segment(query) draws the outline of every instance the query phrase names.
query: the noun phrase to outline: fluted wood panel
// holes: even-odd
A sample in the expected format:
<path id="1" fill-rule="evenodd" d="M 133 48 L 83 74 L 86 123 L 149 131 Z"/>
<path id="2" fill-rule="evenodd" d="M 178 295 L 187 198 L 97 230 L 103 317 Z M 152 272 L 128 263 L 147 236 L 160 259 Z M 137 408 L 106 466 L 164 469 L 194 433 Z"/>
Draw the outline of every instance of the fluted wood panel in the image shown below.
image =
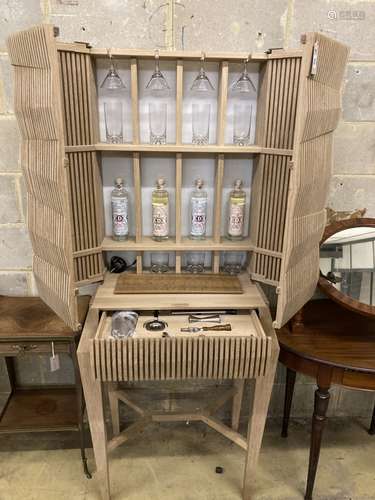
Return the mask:
<path id="1" fill-rule="evenodd" d="M 74 330 L 78 328 L 78 314 L 74 286 L 72 231 L 68 180 L 64 162 L 64 138 L 58 59 L 52 26 L 39 26 L 11 36 L 8 40 L 8 45 L 11 63 L 14 67 L 15 83 L 15 110 L 21 133 L 22 141 L 21 159 L 28 195 L 28 225 L 34 253 L 33 268 L 39 293 L 42 299 Z"/>
<path id="2" fill-rule="evenodd" d="M 265 375 L 270 352 L 272 339 L 267 337 L 263 338 L 249 337 L 216 337 L 145 338 L 132 338 L 124 340 L 112 339 L 94 339 L 92 347 L 93 370 L 95 378 L 106 381 L 176 380 L 197 378 L 206 379 L 242 379 L 258 377 Z"/>
<path id="3" fill-rule="evenodd" d="M 104 381 L 172 380 L 197 378 L 210 379 L 239 379 L 259 377 L 266 374 L 272 346 L 272 338 L 265 334 L 257 314 L 254 311 L 245 315 L 231 316 L 232 332 L 226 335 L 215 332 L 205 332 L 201 335 L 176 333 L 187 323 L 187 317 L 162 317 L 168 320 L 170 337 L 163 338 L 160 333 L 149 333 L 141 324 L 151 317 L 140 317 L 134 337 L 122 339 L 111 338 L 111 318 L 103 313 L 95 337 L 91 342 L 91 355 L 94 378 Z M 223 322 L 228 321 L 228 317 L 224 317 Z"/>
<path id="4" fill-rule="evenodd" d="M 269 284 L 277 286 L 280 278 L 281 262 L 281 254 L 283 247 L 285 220 L 287 207 L 291 157 L 268 154 L 261 154 L 255 164 L 251 205 L 250 234 L 255 246 L 250 262 L 250 272 L 253 279 Z M 269 60 L 261 70 L 260 81 L 256 142 L 263 147 L 293 149 L 301 65 L 301 57 L 289 57 Z M 279 256 L 269 255 L 270 252 L 279 252 Z"/>
<path id="5" fill-rule="evenodd" d="M 89 281 L 101 280 L 103 276 L 103 261 L 101 245 L 104 234 L 103 207 L 103 198 L 101 186 L 101 177 L 95 152 L 68 153 L 68 171 L 72 212 L 74 261 L 75 277 L 77 284 Z"/>
<path id="6" fill-rule="evenodd" d="M 87 152 L 67 153 L 67 159 L 73 227 L 74 265 L 75 279 L 78 284 L 98 281 L 103 278 L 104 266 L 101 249 L 101 245 L 104 235 L 104 223 L 102 189 L 102 183 L 96 152 Z M 79 52 L 80 44 L 77 44 L 77 51 L 59 51 L 60 70 L 62 94 L 65 145 L 70 146 L 95 144 L 99 138 L 97 100 L 93 63 L 89 54 Z"/>
<path id="7" fill-rule="evenodd" d="M 328 194 L 332 160 L 332 134 L 337 124 L 340 112 L 341 86 L 349 51 L 347 46 L 316 33 L 309 33 L 307 38 L 301 71 L 301 95 L 297 110 L 298 116 L 296 128 L 293 161 L 293 167 L 290 178 L 290 190 L 283 247 L 283 256 L 280 277 L 278 305 L 275 327 L 282 325 L 311 298 L 315 290 L 319 274 L 319 244 L 326 223 L 325 207 Z M 316 75 L 311 75 L 311 60 L 314 46 L 318 48 Z"/>
<path id="8" fill-rule="evenodd" d="M 262 155 L 256 166 L 254 190 L 256 194 L 252 207 L 252 239 L 259 251 L 255 249 L 251 257 L 251 271 L 253 278 L 266 283 L 277 284 L 280 276 L 281 260 L 281 254 L 283 247 L 285 220 L 287 205 L 291 158 L 286 156 Z M 281 253 L 279 257 L 262 253 L 262 250 Z"/>

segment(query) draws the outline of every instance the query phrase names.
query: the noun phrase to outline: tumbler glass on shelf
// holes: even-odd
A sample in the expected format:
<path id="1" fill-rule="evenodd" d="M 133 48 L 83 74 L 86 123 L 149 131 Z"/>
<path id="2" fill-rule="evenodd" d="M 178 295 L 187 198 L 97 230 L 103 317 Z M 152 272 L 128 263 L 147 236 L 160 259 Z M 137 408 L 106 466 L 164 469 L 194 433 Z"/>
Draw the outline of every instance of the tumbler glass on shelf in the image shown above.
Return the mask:
<path id="1" fill-rule="evenodd" d="M 204 271 L 205 252 L 189 252 L 186 257 L 186 270 L 191 273 L 195 274 L 200 273 Z"/>
<path id="2" fill-rule="evenodd" d="M 210 103 L 204 102 L 197 102 L 192 104 L 192 140 L 193 144 L 200 145 L 204 145 L 208 144 L 209 140 L 210 113 Z"/>
<path id="3" fill-rule="evenodd" d="M 166 144 L 166 138 L 167 116 L 167 103 L 155 101 L 156 102 L 149 103 L 149 117 L 150 139 L 150 143 L 159 145 Z"/>
<path id="4" fill-rule="evenodd" d="M 252 115 L 252 104 L 245 102 L 238 102 L 234 104 L 234 114 L 233 143 L 239 146 L 245 146 L 249 144 L 250 140 L 251 125 Z"/>
<path id="5" fill-rule="evenodd" d="M 116 144 L 123 142 L 123 106 L 121 101 L 116 99 L 112 99 L 104 102 L 104 115 L 105 119 L 106 141 L 107 143 Z"/>
<path id="6" fill-rule="evenodd" d="M 169 253 L 163 252 L 157 252 L 151 254 L 151 271 L 155 273 L 163 273 L 169 271 Z"/>
<path id="7" fill-rule="evenodd" d="M 236 275 L 240 273 L 241 271 L 244 260 L 244 254 L 241 252 L 224 252 L 224 263 L 223 267 L 225 272 L 231 275 Z"/>

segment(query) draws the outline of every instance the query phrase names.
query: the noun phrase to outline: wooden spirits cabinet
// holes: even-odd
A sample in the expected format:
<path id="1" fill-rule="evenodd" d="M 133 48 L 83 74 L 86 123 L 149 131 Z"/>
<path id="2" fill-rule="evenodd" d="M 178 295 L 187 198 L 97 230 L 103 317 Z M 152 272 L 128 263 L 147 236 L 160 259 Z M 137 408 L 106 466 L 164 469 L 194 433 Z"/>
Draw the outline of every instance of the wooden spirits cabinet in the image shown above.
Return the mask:
<path id="1" fill-rule="evenodd" d="M 99 142 L 98 106 L 95 69 L 96 58 L 107 56 L 107 49 L 92 48 L 81 43 L 67 44 L 56 42 L 52 26 L 43 25 L 11 36 L 8 42 L 11 61 L 15 69 L 15 108 L 23 139 L 22 160 L 28 192 L 28 222 L 34 253 L 34 271 L 40 295 L 74 330 L 78 327 L 76 297 L 78 286 L 104 280 L 103 251 L 135 251 L 137 255 L 137 272 L 142 272 L 142 253 L 149 250 L 176 251 L 176 272 L 181 272 L 181 251 L 200 250 L 213 251 L 213 272 L 219 272 L 220 252 L 226 250 L 248 251 L 251 255 L 248 270 L 250 279 L 276 287 L 278 303 L 275 325 L 280 327 L 311 297 L 318 278 L 318 245 L 325 223 L 325 205 L 331 169 L 332 135 L 340 115 L 340 90 L 348 52 L 347 47 L 318 33 L 306 34 L 300 50 L 275 50 L 250 56 L 250 62 L 259 62 L 260 72 L 258 94 L 255 144 L 245 147 L 224 144 L 224 137 L 228 96 L 228 64 L 244 61 L 248 53 L 206 53 L 206 60 L 219 63 L 217 141 L 216 145 L 198 146 L 182 143 L 182 115 L 184 63 L 199 60 L 202 54 L 194 52 L 160 52 L 161 63 L 166 60 L 176 62 L 176 144 L 158 145 L 140 144 L 138 97 L 138 66 L 140 61 L 154 58 L 153 51 L 112 49 L 113 57 L 130 59 L 133 142 L 113 145 Z M 175 195 L 176 233 L 172 239 L 162 243 L 154 242 L 142 234 L 141 169 L 144 152 L 175 155 Z M 186 240 L 181 234 L 181 188 L 184 157 L 187 153 L 199 157 L 208 153 L 216 157 L 215 204 L 212 237 L 202 242 Z M 103 197 L 100 155 L 104 150 L 132 154 L 134 186 L 135 238 L 125 243 L 114 242 L 104 232 Z M 250 213 L 249 237 L 239 243 L 221 239 L 220 219 L 224 168 L 227 154 L 254 159 Z"/>
<path id="2" fill-rule="evenodd" d="M 97 474 L 103 498 L 110 499 L 107 454 L 150 421 L 201 420 L 247 450 L 243 499 L 249 500 L 278 357 L 278 343 L 273 328 L 282 326 L 313 295 L 319 274 L 319 244 L 325 224 L 325 207 L 332 163 L 332 137 L 340 116 L 340 90 L 348 52 L 348 47 L 317 32 L 304 35 L 300 50 L 274 50 L 250 56 L 249 61 L 259 64 L 255 143 L 245 147 L 230 145 L 225 142 L 230 65 L 248 58 L 247 53 L 206 53 L 206 61 L 218 65 L 216 143 L 202 146 L 183 143 L 184 72 L 191 61 L 199 61 L 201 52 L 160 52 L 161 63 L 171 60 L 175 66 L 175 144 L 153 145 L 141 143 L 140 88 L 139 79 L 143 62 L 155 58 L 152 51 L 112 49 L 112 56 L 130 61 L 130 82 L 132 143 L 112 145 L 100 142 L 96 60 L 107 57 L 107 49 L 94 49 L 82 43 L 67 44 L 56 42 L 53 26 L 43 25 L 12 35 L 7 42 L 15 77 L 15 108 L 22 138 L 22 163 L 28 194 L 28 225 L 34 253 L 33 268 L 40 296 L 74 331 L 81 329 L 78 318 L 77 295 L 80 286 L 100 282 L 85 323 L 78 353 L 97 467 Z M 242 295 L 218 294 L 114 294 L 117 275 L 106 272 L 104 252 L 136 252 L 136 273 L 144 272 L 143 257 L 147 251 L 174 251 L 176 272 L 180 274 L 182 253 L 194 250 L 212 252 L 212 272 L 220 271 L 220 253 L 224 251 L 247 251 L 250 259 L 247 269 L 240 277 L 243 290 Z M 110 335 L 110 311 L 125 309 L 138 311 L 157 310 L 167 317 L 171 310 L 203 309 L 237 309 L 236 327 L 230 335 L 182 338 L 152 338 L 139 330 L 136 339 L 114 340 Z M 213 406 L 194 414 L 149 415 L 115 385 L 121 380 L 183 380 L 189 378 L 234 379 L 234 388 L 221 395 Z M 143 232 L 142 169 L 148 154 L 174 160 L 175 235 L 166 242 L 155 242 Z M 105 232 L 103 181 L 107 153 L 131 157 L 134 188 L 134 237 L 125 242 L 114 242 Z M 214 198 L 212 235 L 205 241 L 191 241 L 184 237 L 182 219 L 184 209 L 182 193 L 184 169 L 189 168 L 189 157 L 198 160 L 208 155 L 215 160 Z M 248 236 L 240 243 L 222 239 L 223 183 L 226 163 L 233 157 L 253 160 Z M 244 384 L 247 378 L 256 379 L 247 439 L 237 432 Z M 143 417 L 120 434 L 117 408 L 120 399 Z M 108 382 L 114 437 L 108 443 L 103 408 L 103 382 Z M 214 412 L 232 397 L 233 401 L 232 427 L 225 426 L 214 417 Z M 278 298 L 276 316 L 272 322 L 268 305 L 258 283 L 274 287 Z M 174 322 L 178 333 L 187 317 Z"/>

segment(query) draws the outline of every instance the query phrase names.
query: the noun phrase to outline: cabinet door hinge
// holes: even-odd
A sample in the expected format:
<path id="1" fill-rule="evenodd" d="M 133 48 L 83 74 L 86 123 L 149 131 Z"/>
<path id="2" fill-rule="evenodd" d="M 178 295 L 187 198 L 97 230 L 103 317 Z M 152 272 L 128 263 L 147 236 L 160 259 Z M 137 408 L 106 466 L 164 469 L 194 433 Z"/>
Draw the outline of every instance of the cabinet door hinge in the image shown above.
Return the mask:
<path id="1" fill-rule="evenodd" d="M 313 77 L 317 74 L 318 57 L 319 47 L 319 42 L 318 40 L 314 43 L 310 72 L 310 76 Z"/>

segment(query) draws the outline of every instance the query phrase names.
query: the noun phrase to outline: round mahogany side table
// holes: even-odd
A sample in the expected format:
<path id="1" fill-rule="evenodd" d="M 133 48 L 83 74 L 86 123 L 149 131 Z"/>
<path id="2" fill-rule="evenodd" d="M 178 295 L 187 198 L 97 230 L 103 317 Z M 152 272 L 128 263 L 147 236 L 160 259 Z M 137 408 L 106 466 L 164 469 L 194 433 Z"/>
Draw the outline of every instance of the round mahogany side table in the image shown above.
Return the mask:
<path id="1" fill-rule="evenodd" d="M 327 418 L 326 414 L 329 403 L 331 385 L 339 385 L 354 388 L 375 391 L 375 319 L 347 310 L 329 299 L 309 301 L 288 324 L 277 332 L 280 348 L 279 361 L 287 367 L 287 373 L 282 436 L 287 437 L 289 420 L 295 382 L 297 372 L 315 378 L 317 385 L 312 424 L 309 464 L 305 500 L 311 500 L 319 458 L 323 430 Z M 368 433 L 375 434 L 375 407 Z"/>

